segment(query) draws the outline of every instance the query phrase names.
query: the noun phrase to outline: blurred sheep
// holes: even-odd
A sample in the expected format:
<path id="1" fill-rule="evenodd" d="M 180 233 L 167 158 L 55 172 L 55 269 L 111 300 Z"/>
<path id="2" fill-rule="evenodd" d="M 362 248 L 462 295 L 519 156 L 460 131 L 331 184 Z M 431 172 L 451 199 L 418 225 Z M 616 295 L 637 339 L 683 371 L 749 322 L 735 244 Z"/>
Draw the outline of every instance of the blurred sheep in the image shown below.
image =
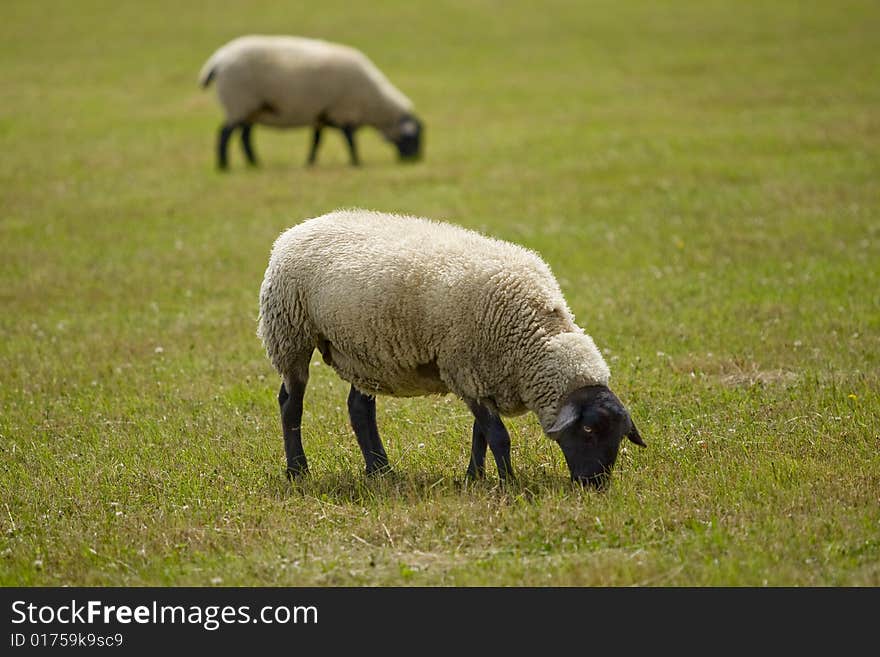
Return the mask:
<path id="1" fill-rule="evenodd" d="M 314 130 L 308 164 L 314 164 L 324 127 L 339 128 L 347 142 L 352 165 L 359 164 L 354 132 L 363 125 L 372 126 L 397 147 L 401 160 L 413 160 L 421 157 L 423 125 L 413 112 L 413 105 L 361 51 L 348 46 L 304 37 L 250 35 L 234 39 L 217 50 L 203 66 L 199 75 L 199 84 L 205 89 L 215 80 L 219 99 L 225 112 L 225 119 L 219 130 L 217 145 L 217 165 L 222 171 L 228 167 L 227 151 L 228 141 L 236 129 L 240 130 L 244 153 L 250 165 L 257 163 L 251 139 L 252 127 L 257 124 L 282 128 L 312 126 Z"/>

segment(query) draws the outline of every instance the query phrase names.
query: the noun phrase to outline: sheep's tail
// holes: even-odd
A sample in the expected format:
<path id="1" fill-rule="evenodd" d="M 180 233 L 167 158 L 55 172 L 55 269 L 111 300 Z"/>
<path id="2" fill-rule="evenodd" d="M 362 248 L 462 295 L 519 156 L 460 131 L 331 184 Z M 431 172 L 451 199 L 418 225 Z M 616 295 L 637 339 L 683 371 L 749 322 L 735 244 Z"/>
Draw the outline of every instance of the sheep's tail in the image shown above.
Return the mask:
<path id="1" fill-rule="evenodd" d="M 222 51 L 218 50 L 204 64 L 199 73 L 198 82 L 201 88 L 207 88 L 215 77 L 220 53 Z"/>
<path id="2" fill-rule="evenodd" d="M 284 275 L 277 276 L 270 263 L 260 289 L 260 296 L 257 335 L 263 343 L 267 356 L 278 373 L 287 380 L 291 378 L 304 383 L 308 378 L 309 361 L 315 346 L 307 331 L 304 314 L 301 307 L 294 299 L 297 295 L 283 284 Z M 279 285 L 279 277 L 283 281 Z"/>
<path id="3" fill-rule="evenodd" d="M 202 88 L 207 88 L 213 80 L 215 75 L 215 69 L 211 68 L 206 74 L 200 75 L 199 83 Z"/>

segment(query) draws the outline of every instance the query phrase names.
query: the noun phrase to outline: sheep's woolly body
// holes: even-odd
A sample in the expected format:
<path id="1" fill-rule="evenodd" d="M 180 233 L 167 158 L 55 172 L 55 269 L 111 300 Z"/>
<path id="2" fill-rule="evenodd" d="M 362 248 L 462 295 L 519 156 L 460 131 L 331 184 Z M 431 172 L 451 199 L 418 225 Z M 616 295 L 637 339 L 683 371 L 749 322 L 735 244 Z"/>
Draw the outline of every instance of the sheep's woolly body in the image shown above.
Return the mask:
<path id="1" fill-rule="evenodd" d="M 578 327 L 548 266 L 535 252 L 452 225 L 419 218 L 353 210 L 336 212 L 306 221 L 284 232 L 275 242 L 261 288 L 259 331 L 271 362 L 286 380 L 307 378 L 310 356 L 317 347 L 340 376 L 364 392 L 406 396 L 452 392 L 466 400 L 478 401 L 507 416 L 534 410 L 545 430 L 552 425 L 564 396 L 576 389 L 590 384 L 607 384 L 610 372 L 594 341 Z"/>
<path id="2" fill-rule="evenodd" d="M 297 37 L 252 35 L 237 38 L 218 49 L 203 66 L 199 76 L 200 85 L 205 86 L 215 79 L 219 97 L 230 124 L 245 121 L 280 127 L 312 126 L 320 117 L 334 125 L 369 125 L 390 133 L 403 116 L 412 113 L 412 104 L 362 52 L 350 47 L 320 40 Z"/>

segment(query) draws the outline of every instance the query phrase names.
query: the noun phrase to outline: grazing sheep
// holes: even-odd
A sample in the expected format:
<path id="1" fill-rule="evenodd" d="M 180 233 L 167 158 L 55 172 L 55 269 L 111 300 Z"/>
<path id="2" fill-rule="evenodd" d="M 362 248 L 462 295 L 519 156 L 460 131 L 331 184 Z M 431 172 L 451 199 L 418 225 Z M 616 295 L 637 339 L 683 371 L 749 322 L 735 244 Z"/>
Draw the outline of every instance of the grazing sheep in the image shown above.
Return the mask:
<path id="1" fill-rule="evenodd" d="M 608 479 L 623 435 L 638 445 L 645 445 L 625 408 L 607 386 L 610 372 L 594 342 L 575 322 L 550 269 L 536 253 L 514 244 L 489 238 L 457 226 L 424 219 L 355 209 L 335 212 L 308 220 L 287 230 L 275 241 L 261 287 L 258 331 L 271 361 L 284 380 L 278 395 L 289 477 L 308 470 L 301 440 L 301 417 L 311 355 L 316 347 L 341 378 L 352 383 L 347 408 L 369 474 L 389 468 L 376 423 L 375 395 L 414 396 L 452 392 L 464 400 L 475 417 L 468 477 L 483 477 L 487 444 L 492 451 L 502 480 L 511 475 L 510 439 L 500 416 L 535 412 L 545 433 L 560 444 L 573 479 L 601 488 Z"/>
<path id="2" fill-rule="evenodd" d="M 257 124 L 278 127 L 312 126 L 314 130 L 308 164 L 314 164 L 324 127 L 339 128 L 346 138 L 353 166 L 359 164 L 354 135 L 358 127 L 369 124 L 396 145 L 401 159 L 416 159 L 421 156 L 422 124 L 413 113 L 413 105 L 362 52 L 350 47 L 320 40 L 298 37 L 250 35 L 234 39 L 217 50 L 203 66 L 199 75 L 199 83 L 204 89 L 216 79 L 217 94 L 227 116 L 218 133 L 217 164 L 222 171 L 228 167 L 227 152 L 228 141 L 235 130 L 240 129 L 244 153 L 249 163 L 255 166 L 256 158 L 251 141 L 252 125 Z"/>

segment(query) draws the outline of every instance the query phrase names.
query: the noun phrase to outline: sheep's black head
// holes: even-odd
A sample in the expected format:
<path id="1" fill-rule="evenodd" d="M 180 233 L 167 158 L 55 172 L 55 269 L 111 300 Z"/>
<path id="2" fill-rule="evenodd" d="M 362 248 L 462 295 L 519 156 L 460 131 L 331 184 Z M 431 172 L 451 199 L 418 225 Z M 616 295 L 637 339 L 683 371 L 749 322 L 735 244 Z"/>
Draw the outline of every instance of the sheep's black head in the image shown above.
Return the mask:
<path id="1" fill-rule="evenodd" d="M 401 160 L 413 161 L 421 158 L 422 150 L 422 143 L 423 125 L 414 115 L 407 115 L 400 119 L 396 126 L 391 140 L 396 146 Z"/>
<path id="2" fill-rule="evenodd" d="M 635 444 L 646 446 L 626 409 L 610 389 L 603 385 L 595 385 L 577 389 L 565 399 L 554 423 L 546 433 L 560 444 L 573 480 L 585 485 L 589 484 L 598 489 L 605 489 L 610 479 L 610 474 L 616 460 L 621 440 L 625 436 Z"/>

